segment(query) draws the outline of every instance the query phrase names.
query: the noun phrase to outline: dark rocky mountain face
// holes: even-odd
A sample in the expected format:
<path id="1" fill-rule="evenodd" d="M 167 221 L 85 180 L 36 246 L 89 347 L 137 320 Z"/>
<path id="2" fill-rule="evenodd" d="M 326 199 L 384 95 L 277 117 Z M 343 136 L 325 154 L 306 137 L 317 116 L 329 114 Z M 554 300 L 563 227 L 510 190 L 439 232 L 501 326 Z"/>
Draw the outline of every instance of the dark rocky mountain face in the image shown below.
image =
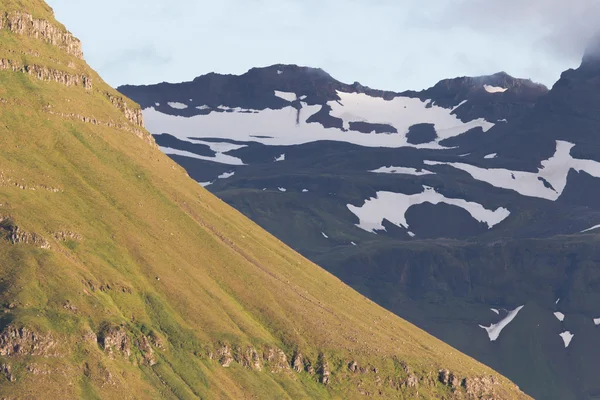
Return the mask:
<path id="1" fill-rule="evenodd" d="M 146 121 L 158 144 L 196 180 L 281 239 L 375 301 L 514 380 L 528 394 L 541 399 L 587 399 L 600 397 L 600 382 L 593 371 L 600 370 L 600 272 L 596 227 L 600 222 L 600 118 L 600 61 L 590 52 L 578 69 L 566 71 L 552 89 L 502 73 L 482 77 L 449 79 L 421 92 L 394 93 L 341 83 L 321 70 L 283 65 L 253 69 L 241 76 L 206 75 L 186 83 L 123 87 L 118 90 L 142 104 Z"/>

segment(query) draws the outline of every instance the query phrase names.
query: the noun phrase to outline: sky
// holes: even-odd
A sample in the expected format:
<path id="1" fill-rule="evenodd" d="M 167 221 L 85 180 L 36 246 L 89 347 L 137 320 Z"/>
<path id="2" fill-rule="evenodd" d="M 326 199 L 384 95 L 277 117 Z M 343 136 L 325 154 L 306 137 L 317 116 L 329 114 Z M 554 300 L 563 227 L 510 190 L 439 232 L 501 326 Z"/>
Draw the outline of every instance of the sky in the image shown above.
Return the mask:
<path id="1" fill-rule="evenodd" d="M 54 8 L 57 19 L 82 40 L 86 60 L 110 85 L 180 82 L 211 72 L 241 74 L 251 68 L 281 63 L 320 67 L 337 79 L 349 83 L 356 81 L 373 88 L 391 90 L 424 89 L 445 78 L 484 75 L 504 71 L 516 77 L 527 78 L 551 86 L 565 69 L 578 67 L 588 39 L 597 32 L 600 15 L 600 0 L 368 0 L 46 0 Z"/>

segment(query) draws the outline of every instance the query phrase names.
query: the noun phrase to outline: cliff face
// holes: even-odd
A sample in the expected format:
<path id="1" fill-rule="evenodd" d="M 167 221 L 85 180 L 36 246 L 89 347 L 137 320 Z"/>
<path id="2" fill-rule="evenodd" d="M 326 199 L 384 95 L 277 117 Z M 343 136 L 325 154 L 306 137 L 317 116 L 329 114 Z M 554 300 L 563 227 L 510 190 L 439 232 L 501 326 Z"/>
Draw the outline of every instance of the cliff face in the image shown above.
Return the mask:
<path id="1" fill-rule="evenodd" d="M 0 29 L 5 29 L 16 34 L 31 37 L 56 46 L 68 54 L 83 60 L 83 54 L 81 42 L 70 33 L 57 27 L 49 21 L 39 19 L 35 19 L 32 15 L 22 12 L 2 12 L 0 15 Z"/>
<path id="2" fill-rule="evenodd" d="M 302 257 L 201 188 L 156 147 L 145 129 L 138 106 L 109 87 L 82 59 L 80 43 L 52 19 L 44 2 L 29 0 L 0 0 L 2 20 L 0 60 L 0 283 L 0 398 L 117 398 L 329 398 L 360 398 L 365 395 L 377 398 L 528 398 L 508 380 L 372 303 Z M 45 12 L 36 13 L 26 8 L 35 5 Z M 31 17 L 46 13 L 48 20 Z"/>

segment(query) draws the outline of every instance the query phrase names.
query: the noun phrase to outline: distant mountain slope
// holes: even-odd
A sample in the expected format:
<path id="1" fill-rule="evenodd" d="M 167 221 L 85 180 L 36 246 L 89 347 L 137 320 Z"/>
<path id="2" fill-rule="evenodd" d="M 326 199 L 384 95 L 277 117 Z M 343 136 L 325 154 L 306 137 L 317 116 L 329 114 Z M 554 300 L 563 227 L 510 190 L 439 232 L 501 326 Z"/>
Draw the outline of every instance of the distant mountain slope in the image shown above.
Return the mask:
<path id="1" fill-rule="evenodd" d="M 79 41 L 54 20 L 51 9 L 42 1 L 0 1 L 0 307 L 0 398 L 71 399 L 314 398 L 403 398 L 419 396 L 425 398 L 527 398 L 508 380 L 371 302 L 295 252 L 199 186 L 159 150 L 144 128 L 139 107 L 106 85 L 84 62 Z"/>
<path id="2" fill-rule="evenodd" d="M 503 72 L 487 76 L 447 79 L 424 91 L 396 93 L 341 83 L 319 69 L 289 65 L 255 68 L 240 76 L 209 74 L 184 83 L 120 87 L 120 91 L 141 103 L 148 127 L 163 151 L 185 168 L 194 179 L 296 250 L 321 265 L 367 297 L 508 376 L 533 397 L 545 399 L 589 399 L 599 395 L 600 383 L 591 372 L 600 369 L 600 313 L 598 293 L 597 229 L 600 224 L 600 149 L 598 116 L 600 61 L 592 45 L 579 69 L 566 71 L 551 90 L 527 80 L 514 78 Z"/>

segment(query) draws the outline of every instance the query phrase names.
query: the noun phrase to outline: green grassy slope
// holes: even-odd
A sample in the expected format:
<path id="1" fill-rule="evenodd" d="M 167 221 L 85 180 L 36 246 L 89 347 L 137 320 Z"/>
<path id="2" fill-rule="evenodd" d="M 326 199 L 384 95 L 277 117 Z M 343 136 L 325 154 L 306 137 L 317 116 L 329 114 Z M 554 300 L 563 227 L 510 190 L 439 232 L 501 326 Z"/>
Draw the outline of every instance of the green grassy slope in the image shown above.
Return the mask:
<path id="1" fill-rule="evenodd" d="M 382 398 L 526 398 L 512 383 L 364 298 L 334 277 L 296 253 L 195 183 L 184 171 L 155 147 L 146 132 L 135 124 L 134 112 L 109 96 L 119 96 L 61 42 L 7 27 L 6 21 L 16 12 L 27 12 L 64 30 L 53 18 L 51 10 L 40 0 L 0 0 L 0 59 L 5 59 L 0 79 L 0 398 L 174 398 L 292 399 L 311 398 L 360 398 L 366 394 Z M 92 88 L 82 85 L 81 75 L 91 79 Z M 449 370 L 455 377 L 445 377 L 441 370 Z"/>

